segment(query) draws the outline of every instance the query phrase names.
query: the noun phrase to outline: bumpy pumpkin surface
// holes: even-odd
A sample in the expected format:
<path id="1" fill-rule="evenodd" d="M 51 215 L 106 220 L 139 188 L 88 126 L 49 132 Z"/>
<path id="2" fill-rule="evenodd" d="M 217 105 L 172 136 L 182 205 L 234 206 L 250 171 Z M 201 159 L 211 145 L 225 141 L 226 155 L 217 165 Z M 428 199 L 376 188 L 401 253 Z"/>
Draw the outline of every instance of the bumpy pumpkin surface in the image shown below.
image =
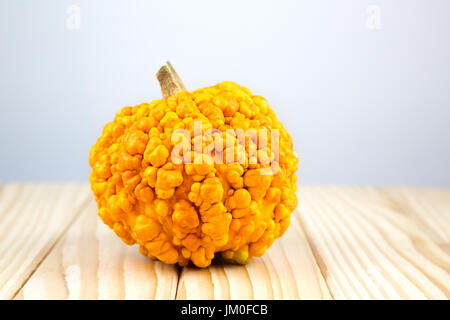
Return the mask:
<path id="1" fill-rule="evenodd" d="M 186 265 L 191 261 L 198 267 L 208 267 L 216 253 L 242 264 L 250 262 L 252 256 L 261 256 L 288 227 L 291 213 L 297 205 L 296 186 L 298 158 L 293 148 L 291 138 L 263 97 L 254 95 L 248 89 L 231 82 L 224 82 L 215 86 L 199 89 L 191 93 L 184 91 L 168 98 L 121 109 L 112 122 L 108 123 L 90 152 L 89 162 L 92 168 L 90 183 L 98 205 L 100 218 L 127 244 L 138 243 L 141 254 L 172 264 Z M 277 128 L 279 157 L 275 157 L 275 141 L 270 134 Z M 256 129 L 257 139 L 241 133 Z M 201 122 L 201 134 L 193 127 Z M 182 128 L 190 135 L 178 133 Z M 232 152 L 232 159 L 226 157 L 227 152 Z M 265 137 L 261 134 L 265 129 L 268 133 Z M 214 134 L 207 135 L 208 130 Z"/>

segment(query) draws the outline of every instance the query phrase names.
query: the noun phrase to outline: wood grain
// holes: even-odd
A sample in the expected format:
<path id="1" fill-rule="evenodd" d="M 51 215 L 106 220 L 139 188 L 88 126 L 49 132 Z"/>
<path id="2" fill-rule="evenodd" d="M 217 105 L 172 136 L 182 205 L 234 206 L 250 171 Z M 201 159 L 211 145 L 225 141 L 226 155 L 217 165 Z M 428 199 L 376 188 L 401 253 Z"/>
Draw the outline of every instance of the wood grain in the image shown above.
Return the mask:
<path id="1" fill-rule="evenodd" d="M 276 241 L 263 257 L 254 259 L 252 263 L 245 266 L 217 263 L 206 269 L 188 268 L 182 269 L 151 260 L 139 254 L 136 247 L 128 247 L 98 219 L 96 205 L 87 184 L 12 184 L 0 187 L 0 298 L 37 299 L 330 299 L 450 299 L 450 293 L 450 190 L 432 189 L 348 187 L 301 187 L 299 193 L 299 208 L 291 215 L 291 225 L 285 235 Z"/>
<path id="2" fill-rule="evenodd" d="M 2 187 L 0 197 L 0 299 L 7 299 L 13 296 L 47 254 L 58 239 L 64 232 L 86 202 L 89 192 L 87 185 L 57 184 L 10 184 Z"/>
<path id="3" fill-rule="evenodd" d="M 288 230 L 282 238 L 277 240 L 262 258 L 254 258 L 250 264 L 244 266 L 216 263 L 207 269 L 183 268 L 180 278 L 177 295 L 177 299 L 331 299 L 329 291 L 317 265 L 304 233 L 298 221 L 294 220 Z"/>
<path id="4" fill-rule="evenodd" d="M 302 222 L 331 293 L 335 299 L 448 299 L 450 295 L 450 257 L 419 228 L 409 216 L 399 211 L 398 206 L 394 204 L 379 191 L 373 188 L 311 187 L 301 189 L 300 213 L 298 217 Z"/>
<path id="5" fill-rule="evenodd" d="M 59 242 L 25 285 L 16 298 L 21 299 L 174 299 L 178 277 L 178 269 L 174 266 L 151 260 L 141 255 L 138 251 L 136 246 L 127 246 L 105 225 L 101 222 L 97 215 L 97 209 L 94 199 L 90 197 L 89 204 L 77 221 L 70 228 L 65 236 Z"/>
<path id="6" fill-rule="evenodd" d="M 398 188 L 390 187 L 382 189 L 383 193 L 393 204 L 398 210 L 413 221 L 427 236 L 441 247 L 446 253 L 450 255 L 450 190 L 446 189 L 412 188 Z"/>

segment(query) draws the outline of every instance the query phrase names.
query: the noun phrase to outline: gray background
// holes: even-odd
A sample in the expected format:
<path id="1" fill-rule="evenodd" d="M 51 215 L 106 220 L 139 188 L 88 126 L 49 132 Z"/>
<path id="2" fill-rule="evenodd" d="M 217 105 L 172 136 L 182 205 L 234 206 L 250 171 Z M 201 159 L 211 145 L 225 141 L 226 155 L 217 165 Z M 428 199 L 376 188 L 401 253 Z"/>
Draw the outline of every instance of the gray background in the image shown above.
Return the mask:
<path id="1" fill-rule="evenodd" d="M 260 1 L 2 1 L 0 5 L 0 181 L 86 181 L 89 175 L 88 152 L 106 122 L 111 120 L 120 107 L 160 98 L 160 92 L 153 74 L 167 58 L 172 62 L 190 89 L 211 85 L 227 79 L 235 81 L 266 97 L 292 135 L 301 160 L 299 174 L 301 183 L 334 184 L 450 186 L 450 19 L 450 2 L 434 0 L 366 1 L 362 0 Z M 66 27 L 67 7 L 73 3 L 82 10 L 80 29 L 71 30 Z M 367 28 L 367 6 L 375 4 L 381 9 L 381 30 Z"/>

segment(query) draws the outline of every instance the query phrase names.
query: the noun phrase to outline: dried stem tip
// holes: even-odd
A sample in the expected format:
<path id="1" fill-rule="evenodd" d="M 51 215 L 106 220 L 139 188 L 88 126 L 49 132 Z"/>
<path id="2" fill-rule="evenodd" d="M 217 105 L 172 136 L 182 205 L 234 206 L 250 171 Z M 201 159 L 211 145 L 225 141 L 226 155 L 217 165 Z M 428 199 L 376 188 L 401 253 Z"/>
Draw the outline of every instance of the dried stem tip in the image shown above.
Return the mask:
<path id="1" fill-rule="evenodd" d="M 185 86 L 175 70 L 168 60 L 159 70 L 156 74 L 156 76 L 160 84 L 161 90 L 164 99 L 174 94 L 178 93 L 182 91 L 187 91 Z"/>

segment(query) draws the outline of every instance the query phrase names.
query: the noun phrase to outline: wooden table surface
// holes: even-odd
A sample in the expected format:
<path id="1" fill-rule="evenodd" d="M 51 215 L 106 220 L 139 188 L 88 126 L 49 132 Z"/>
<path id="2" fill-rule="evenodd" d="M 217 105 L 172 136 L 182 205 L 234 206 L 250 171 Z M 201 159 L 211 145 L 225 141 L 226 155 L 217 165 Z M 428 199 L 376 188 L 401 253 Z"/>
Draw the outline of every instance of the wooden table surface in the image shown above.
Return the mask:
<path id="1" fill-rule="evenodd" d="M 216 264 L 207 269 L 181 268 L 151 260 L 139 254 L 137 248 L 126 246 L 98 219 L 96 205 L 88 185 L 84 184 L 7 184 L 0 187 L 0 299 L 7 299 L 423 299 L 450 299 L 450 189 L 382 188 L 358 187 L 299 187 L 299 208 L 292 215 L 290 228 L 262 257 L 245 266 Z"/>

